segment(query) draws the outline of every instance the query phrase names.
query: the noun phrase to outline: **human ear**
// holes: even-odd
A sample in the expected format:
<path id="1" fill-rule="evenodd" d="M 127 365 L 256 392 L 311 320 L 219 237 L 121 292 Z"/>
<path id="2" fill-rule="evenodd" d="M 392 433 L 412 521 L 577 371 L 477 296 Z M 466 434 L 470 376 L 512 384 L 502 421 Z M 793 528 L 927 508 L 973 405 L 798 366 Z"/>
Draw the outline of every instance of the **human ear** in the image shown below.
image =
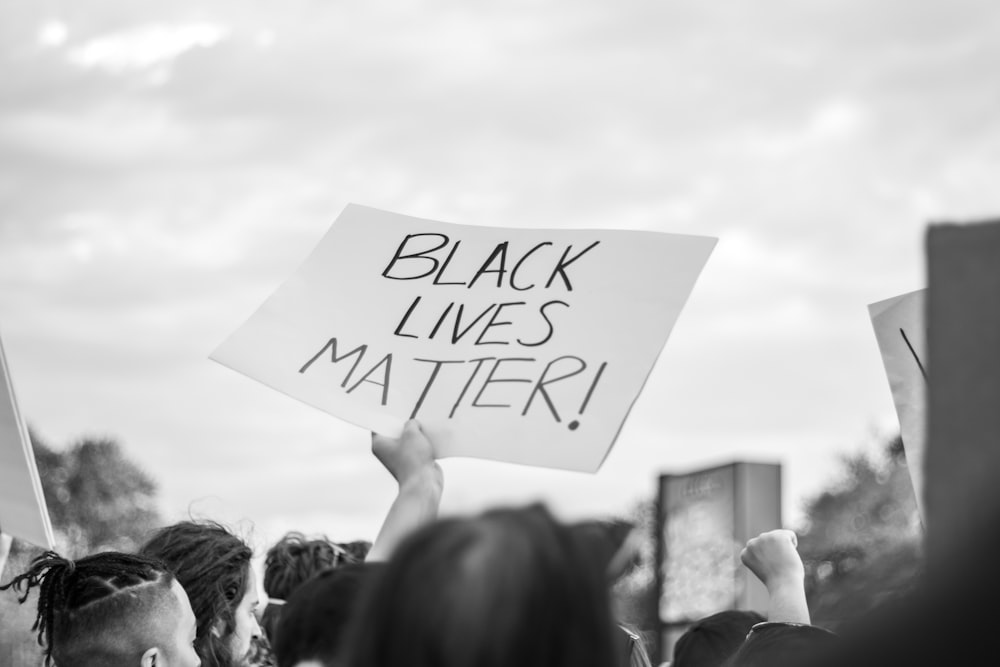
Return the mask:
<path id="1" fill-rule="evenodd" d="M 140 660 L 140 667 L 157 667 L 158 663 L 159 648 L 154 647 L 146 650 L 143 654 Z"/>

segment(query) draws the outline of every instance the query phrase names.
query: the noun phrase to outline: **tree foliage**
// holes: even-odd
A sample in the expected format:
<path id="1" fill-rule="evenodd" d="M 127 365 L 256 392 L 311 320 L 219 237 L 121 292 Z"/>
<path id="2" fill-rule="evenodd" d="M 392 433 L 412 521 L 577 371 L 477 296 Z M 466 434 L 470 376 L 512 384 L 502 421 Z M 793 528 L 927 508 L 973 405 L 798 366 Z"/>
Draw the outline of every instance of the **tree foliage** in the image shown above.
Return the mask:
<path id="1" fill-rule="evenodd" d="M 844 458 L 842 480 L 806 503 L 806 525 L 799 530 L 799 551 L 806 566 L 806 591 L 814 623 L 832 628 L 855 619 L 908 589 L 914 583 L 922 564 L 922 529 L 901 440 L 897 437 L 887 443 L 877 458 L 859 454 Z"/>
<path id="2" fill-rule="evenodd" d="M 61 452 L 51 448 L 35 434 L 30 433 L 45 498 L 61 552 L 74 557 L 100 550 L 133 551 L 149 531 L 161 523 L 157 505 L 157 487 L 152 478 L 124 455 L 118 443 L 111 438 L 81 439 Z"/>

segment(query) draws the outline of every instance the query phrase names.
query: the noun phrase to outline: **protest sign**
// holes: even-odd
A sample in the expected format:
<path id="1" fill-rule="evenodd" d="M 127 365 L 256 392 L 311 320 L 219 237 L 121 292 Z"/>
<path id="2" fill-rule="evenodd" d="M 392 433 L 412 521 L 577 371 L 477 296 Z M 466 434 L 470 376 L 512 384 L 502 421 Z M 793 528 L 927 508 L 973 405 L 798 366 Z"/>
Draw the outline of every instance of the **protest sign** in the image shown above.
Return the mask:
<path id="1" fill-rule="evenodd" d="M 520 229 L 450 224 L 349 204 L 299 269 L 237 330 L 210 355 L 215 360 L 302 401 L 369 430 L 396 437 L 407 418 L 418 418 L 437 447 L 437 457 L 466 456 L 588 472 L 599 469 L 653 366 L 717 239 L 707 237 L 631 231 Z"/>
<path id="2" fill-rule="evenodd" d="M 43 547 L 52 548 L 54 543 L 52 529 L 30 440 L 20 415 L 2 344 L 0 339 L 0 422 L 0 531 Z"/>
<path id="3" fill-rule="evenodd" d="M 919 290 L 874 303 L 869 305 L 869 312 L 889 383 L 900 426 L 900 430 L 919 513 L 924 519 L 924 452 L 927 432 L 926 419 L 927 366 L 926 361 L 926 329 L 924 311 L 925 290 Z"/>
<path id="4" fill-rule="evenodd" d="M 926 303 L 927 339 L 931 379 L 928 388 L 928 432 L 925 473 L 925 496 L 927 536 L 926 551 L 927 572 L 932 581 L 946 581 L 952 586 L 951 573 L 961 572 L 966 582 L 992 581 L 996 575 L 997 521 L 1000 516 L 1000 485 L 996 476 L 1000 468 L 1000 272 L 1000 219 L 961 224 L 941 223 L 930 225 L 926 237 L 928 290 Z M 959 609 L 974 609 L 993 602 L 991 586 L 983 589 L 982 603 Z"/>

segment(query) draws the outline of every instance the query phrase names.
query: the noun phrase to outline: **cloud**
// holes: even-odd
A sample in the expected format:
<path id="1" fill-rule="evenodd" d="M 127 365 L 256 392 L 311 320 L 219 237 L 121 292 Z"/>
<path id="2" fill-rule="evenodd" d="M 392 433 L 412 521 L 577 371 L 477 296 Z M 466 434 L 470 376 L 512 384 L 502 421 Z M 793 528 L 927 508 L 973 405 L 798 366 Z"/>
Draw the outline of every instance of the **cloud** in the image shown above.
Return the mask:
<path id="1" fill-rule="evenodd" d="M 767 131 L 749 135 L 746 140 L 746 147 L 766 158 L 789 158 L 806 151 L 836 149 L 838 144 L 861 138 L 860 132 L 865 124 L 865 111 L 858 103 L 845 100 L 834 100 L 822 104 L 819 108 L 812 112 L 801 126 L 785 129 L 781 132 Z"/>
<path id="2" fill-rule="evenodd" d="M 65 43 L 69 32 L 67 26 L 61 22 L 56 20 L 52 20 L 44 23 L 39 29 L 37 35 L 37 41 L 41 46 L 51 48 L 59 47 Z"/>
<path id="3" fill-rule="evenodd" d="M 115 75 L 130 73 L 142 73 L 147 85 L 163 85 L 171 78 L 173 62 L 184 53 L 196 48 L 211 48 L 226 38 L 229 32 L 226 27 L 207 23 L 176 25 L 151 24 L 139 26 L 122 32 L 99 36 L 71 49 L 67 55 L 68 62 L 83 69 L 100 69 Z"/>
<path id="4" fill-rule="evenodd" d="M 721 238 L 622 434 L 608 470 L 595 478 L 456 464 L 448 482 L 448 511 L 504 498 L 545 495 L 562 506 L 624 505 L 666 464 L 761 450 L 771 438 L 789 453 L 796 476 L 809 477 L 807 458 L 852 443 L 893 409 L 865 310 L 865 304 L 922 286 L 922 231 L 930 218 L 987 215 L 1000 209 L 1000 94 L 992 83 L 1000 60 L 1000 6 L 973 1 L 496 4 L 77 0 L 56 16 L 30 4 L 0 1 L 0 318 L 25 411 L 56 442 L 93 429 L 111 431 L 162 480 L 171 512 L 214 493 L 270 531 L 301 516 L 303 524 L 378 525 L 383 494 L 352 506 L 379 469 L 370 468 L 365 433 L 208 362 L 207 354 L 299 264 L 348 201 L 473 225 L 653 229 Z M 295 454 L 275 465 L 275 447 Z"/>

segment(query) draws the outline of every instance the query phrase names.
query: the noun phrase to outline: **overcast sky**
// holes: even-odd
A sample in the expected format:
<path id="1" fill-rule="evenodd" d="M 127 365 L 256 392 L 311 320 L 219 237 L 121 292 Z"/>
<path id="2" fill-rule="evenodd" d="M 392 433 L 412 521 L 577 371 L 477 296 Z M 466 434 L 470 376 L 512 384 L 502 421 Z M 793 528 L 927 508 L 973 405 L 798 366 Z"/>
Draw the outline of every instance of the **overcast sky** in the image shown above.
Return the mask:
<path id="1" fill-rule="evenodd" d="M 369 434 L 210 361 L 207 356 L 294 270 L 348 202 L 444 221 L 497 226 L 640 229 L 715 236 L 720 240 L 603 469 L 594 476 L 488 462 L 446 460 L 445 513 L 470 511 L 501 502 L 548 501 L 564 517 L 622 512 L 654 491 L 656 476 L 740 459 L 784 464 L 786 524 L 798 520 L 802 500 L 832 480 L 838 454 L 875 447 L 897 424 L 866 304 L 924 286 L 924 235 L 928 222 L 972 220 L 1000 214 L 1000 4 L 986 0 L 567 1 L 494 3 L 269 1 L 0 0 L 0 325 L 23 414 L 42 438 L 59 448 L 84 435 L 112 435 L 160 483 L 165 517 L 217 516 L 249 532 L 259 548 L 289 529 L 371 539 L 392 498 L 394 485 L 369 452 Z"/>

